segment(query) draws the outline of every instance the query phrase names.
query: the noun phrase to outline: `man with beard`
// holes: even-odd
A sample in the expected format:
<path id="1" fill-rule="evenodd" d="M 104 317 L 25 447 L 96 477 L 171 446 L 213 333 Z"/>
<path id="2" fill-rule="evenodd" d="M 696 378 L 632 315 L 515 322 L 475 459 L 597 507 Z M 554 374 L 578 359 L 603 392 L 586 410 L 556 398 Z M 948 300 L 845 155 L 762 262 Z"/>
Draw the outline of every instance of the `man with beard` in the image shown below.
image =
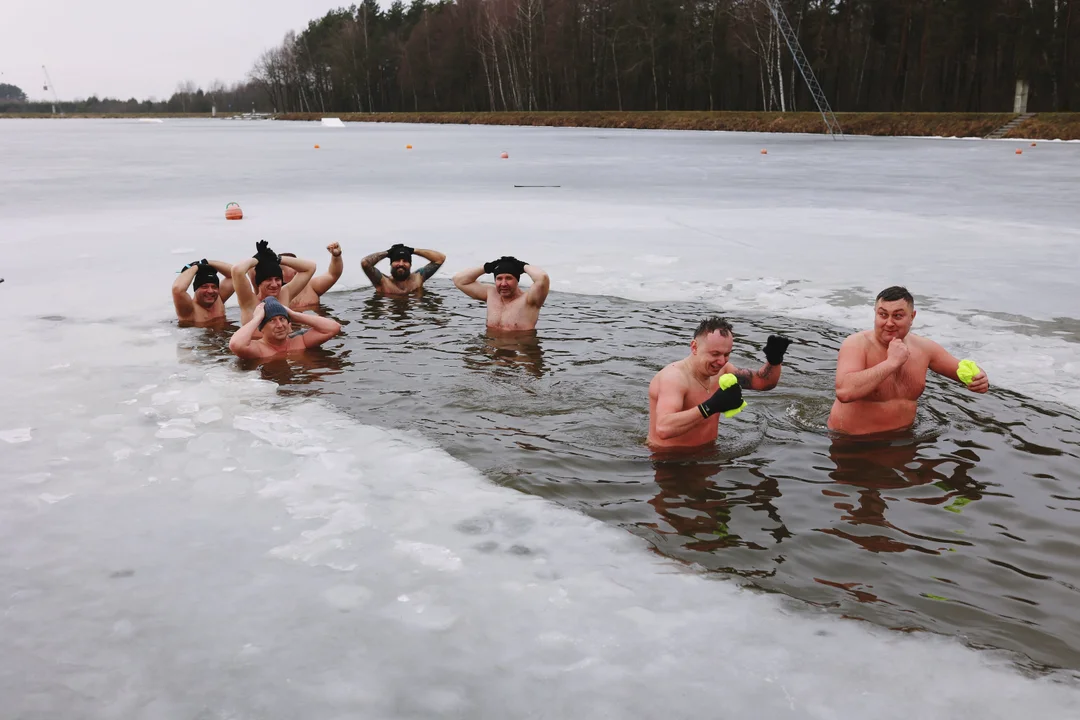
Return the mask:
<path id="1" fill-rule="evenodd" d="M 504 256 L 481 267 L 461 271 L 453 277 L 454 284 L 464 293 L 487 304 L 487 326 L 489 330 L 512 331 L 527 331 L 535 329 L 540 310 L 549 292 L 550 278 L 543 270 L 510 256 Z M 533 281 L 527 292 L 521 289 L 518 282 L 522 273 L 527 273 Z M 489 272 L 494 276 L 495 284 L 491 285 L 478 282 L 479 276 Z"/>
<path id="2" fill-rule="evenodd" d="M 265 359 L 284 354 L 302 351 L 309 348 L 316 347 L 338 334 L 341 328 L 339 323 L 329 318 L 297 312 L 289 309 L 272 297 L 268 297 L 255 307 L 250 320 L 234 334 L 230 341 L 230 350 L 241 359 Z M 290 337 L 292 323 L 311 327 L 306 333 Z M 257 329 L 262 334 L 259 339 L 254 338 Z"/>
<path id="3" fill-rule="evenodd" d="M 414 249 L 399 243 L 394 245 L 388 250 L 371 254 L 361 260 L 361 267 L 375 288 L 377 292 L 389 295 L 406 295 L 420 290 L 427 279 L 434 275 L 445 261 L 446 255 L 435 251 L 424 249 Z M 428 259 L 429 263 L 416 272 L 412 272 L 412 254 Z M 388 279 L 375 265 L 385 258 L 390 258 L 391 275 Z"/>
<path id="4" fill-rule="evenodd" d="M 649 386 L 650 413 L 648 443 L 653 449 L 695 447 L 714 442 L 718 436 L 719 416 L 732 417 L 746 406 L 741 394 L 744 389 L 764 391 L 773 389 L 780 379 L 782 362 L 791 340 L 779 335 L 769 335 L 764 351 L 767 363 L 755 372 L 737 367 L 729 361 L 733 346 L 733 328 L 724 318 L 712 317 L 700 323 L 691 342 L 689 356 L 666 367 L 655 375 Z"/>
<path id="5" fill-rule="evenodd" d="M 273 297 L 286 306 L 304 290 L 314 273 L 315 262 L 287 256 L 280 256 L 268 247 L 268 241 L 262 240 L 256 244 L 257 252 L 252 258 L 232 266 L 231 273 L 241 311 L 241 323 L 246 325 L 252 317 L 257 304 L 268 297 Z M 283 266 L 296 271 L 295 275 L 286 285 L 282 270 Z M 247 274 L 253 267 L 255 272 L 254 281 L 248 281 Z"/>
<path id="6" fill-rule="evenodd" d="M 209 261 L 203 258 L 185 265 L 172 287 L 172 294 L 177 317 L 182 322 L 203 325 L 222 320 L 225 316 L 224 303 L 233 294 L 234 284 L 230 277 L 231 265 L 221 261 Z M 188 294 L 187 289 L 189 285 L 193 288 L 194 299 Z M 221 281 L 218 276 L 219 271 L 225 275 L 225 280 Z"/>
<path id="7" fill-rule="evenodd" d="M 918 400 L 925 388 L 927 371 L 931 371 L 966 385 L 969 391 L 981 394 L 989 390 L 988 377 L 970 360 L 959 360 L 934 341 L 909 333 L 916 315 L 913 297 L 905 287 L 893 286 L 882 291 L 875 300 L 875 328 L 851 335 L 841 345 L 838 356 L 835 384 L 835 398 L 827 424 L 831 430 L 849 435 L 863 435 L 906 428 L 914 423 Z"/>

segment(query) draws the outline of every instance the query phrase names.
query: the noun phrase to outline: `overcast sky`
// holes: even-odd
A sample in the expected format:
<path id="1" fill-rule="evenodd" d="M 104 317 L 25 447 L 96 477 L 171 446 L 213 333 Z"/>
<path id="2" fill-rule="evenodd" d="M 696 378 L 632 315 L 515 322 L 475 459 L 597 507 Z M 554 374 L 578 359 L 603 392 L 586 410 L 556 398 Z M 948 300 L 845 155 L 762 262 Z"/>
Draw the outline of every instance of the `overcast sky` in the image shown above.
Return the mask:
<path id="1" fill-rule="evenodd" d="M 61 100 L 99 96 L 167 99 L 182 81 L 191 80 L 204 88 L 216 78 L 228 84 L 244 79 L 263 50 L 279 45 L 287 30 L 302 31 L 308 21 L 354 1 L 314 0 L 183 0 L 176 2 L 142 2 L 123 0 L 0 0 L 0 82 L 20 86 L 31 99 L 51 99 L 51 92 L 45 92 L 42 65 L 46 67 Z"/>

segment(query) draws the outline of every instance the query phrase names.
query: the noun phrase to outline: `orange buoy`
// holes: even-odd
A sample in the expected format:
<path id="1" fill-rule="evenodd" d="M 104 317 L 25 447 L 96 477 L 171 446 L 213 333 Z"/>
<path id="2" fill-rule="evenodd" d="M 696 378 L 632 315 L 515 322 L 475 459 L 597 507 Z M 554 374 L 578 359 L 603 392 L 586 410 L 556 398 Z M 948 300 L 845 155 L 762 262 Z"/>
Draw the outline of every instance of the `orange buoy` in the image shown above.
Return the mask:
<path id="1" fill-rule="evenodd" d="M 1031 147 L 1036 147 L 1037 145 L 1034 141 L 1032 144 L 1031 142 Z"/>
<path id="2" fill-rule="evenodd" d="M 1015 154 L 1018 155 L 1022 155 L 1023 152 L 1022 149 L 1016 149 Z"/>
<path id="3" fill-rule="evenodd" d="M 503 152 L 500 157 L 503 159 L 508 159 L 508 157 L 509 157 L 507 152 Z"/>
<path id="4" fill-rule="evenodd" d="M 318 149 L 321 147 L 317 144 L 315 144 L 314 147 L 314 149 Z"/>
<path id="5" fill-rule="evenodd" d="M 406 145 L 406 149 L 411 150 L 413 146 L 411 144 L 407 144 L 409 145 Z"/>
<path id="6" fill-rule="evenodd" d="M 765 155 L 769 154 L 768 153 L 767 149 L 762 149 L 760 152 L 760 154 Z"/>
<path id="7" fill-rule="evenodd" d="M 243 218 L 243 213 L 241 208 L 236 202 L 231 202 L 227 204 L 225 211 L 225 216 L 227 220 L 239 220 Z"/>

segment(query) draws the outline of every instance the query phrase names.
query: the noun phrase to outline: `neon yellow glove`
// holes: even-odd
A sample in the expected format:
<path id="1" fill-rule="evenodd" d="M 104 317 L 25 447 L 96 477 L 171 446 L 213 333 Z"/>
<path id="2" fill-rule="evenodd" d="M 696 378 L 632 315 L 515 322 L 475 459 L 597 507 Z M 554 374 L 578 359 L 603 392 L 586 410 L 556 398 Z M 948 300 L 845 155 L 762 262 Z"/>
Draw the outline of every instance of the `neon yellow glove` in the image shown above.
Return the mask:
<path id="1" fill-rule="evenodd" d="M 960 361 L 957 371 L 957 375 L 960 381 L 969 386 L 973 380 L 981 371 L 979 367 L 971 360 L 965 359 Z"/>

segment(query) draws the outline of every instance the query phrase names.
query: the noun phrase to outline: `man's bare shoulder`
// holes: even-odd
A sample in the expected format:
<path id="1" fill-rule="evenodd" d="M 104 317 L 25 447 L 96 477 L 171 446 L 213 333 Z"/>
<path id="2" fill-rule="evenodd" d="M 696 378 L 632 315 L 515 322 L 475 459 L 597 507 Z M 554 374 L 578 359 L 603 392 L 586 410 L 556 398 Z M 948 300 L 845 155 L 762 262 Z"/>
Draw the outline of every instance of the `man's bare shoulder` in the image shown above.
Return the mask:
<path id="1" fill-rule="evenodd" d="M 687 387 L 687 380 L 684 372 L 682 372 L 682 360 L 671 363 L 656 373 L 650 385 L 663 386 L 665 389 L 683 387 Z"/>
<path id="2" fill-rule="evenodd" d="M 873 330 L 864 330 L 850 335 L 843 341 L 840 347 L 840 352 L 844 354 L 850 354 L 865 353 L 871 341 Z"/>

